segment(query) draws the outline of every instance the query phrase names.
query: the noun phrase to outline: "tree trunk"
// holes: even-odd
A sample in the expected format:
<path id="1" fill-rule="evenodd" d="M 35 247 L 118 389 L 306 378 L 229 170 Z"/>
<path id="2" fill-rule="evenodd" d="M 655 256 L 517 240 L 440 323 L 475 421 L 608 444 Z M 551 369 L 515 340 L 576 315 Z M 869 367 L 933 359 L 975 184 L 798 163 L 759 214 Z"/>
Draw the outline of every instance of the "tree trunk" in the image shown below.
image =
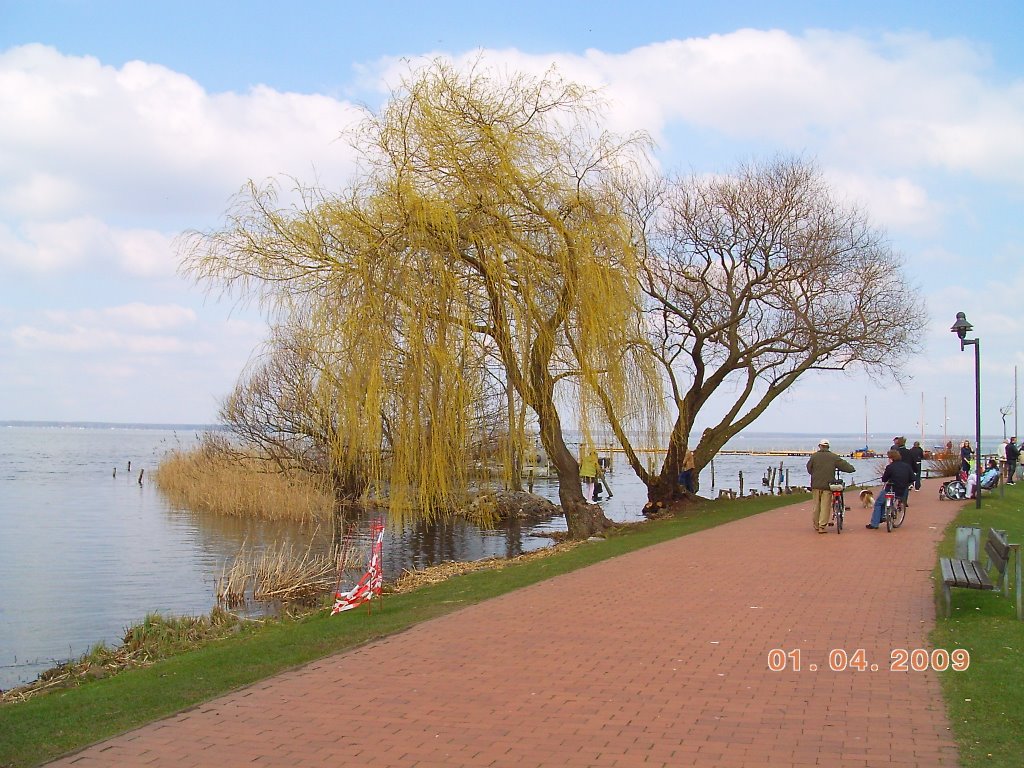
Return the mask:
<path id="1" fill-rule="evenodd" d="M 522 491 L 522 484 L 523 448 L 517 436 L 522 435 L 524 431 L 522 425 L 525 415 L 525 405 L 517 412 L 513 386 L 508 373 L 506 372 L 505 390 L 506 398 L 508 436 L 510 453 L 511 473 L 509 480 L 509 490 L 517 492 Z"/>
<path id="2" fill-rule="evenodd" d="M 663 467 L 662 472 L 651 480 L 647 487 L 649 502 L 662 502 L 667 506 L 688 496 L 678 483 L 678 473 L 672 473 Z"/>
<path id="3" fill-rule="evenodd" d="M 560 421 L 553 407 L 548 417 L 540 416 L 539 421 L 541 439 L 549 458 L 557 473 L 559 485 L 559 498 L 566 521 L 569 536 L 573 539 L 583 539 L 599 534 L 612 525 L 599 505 L 589 503 L 583 494 L 578 463 L 563 441 Z"/>

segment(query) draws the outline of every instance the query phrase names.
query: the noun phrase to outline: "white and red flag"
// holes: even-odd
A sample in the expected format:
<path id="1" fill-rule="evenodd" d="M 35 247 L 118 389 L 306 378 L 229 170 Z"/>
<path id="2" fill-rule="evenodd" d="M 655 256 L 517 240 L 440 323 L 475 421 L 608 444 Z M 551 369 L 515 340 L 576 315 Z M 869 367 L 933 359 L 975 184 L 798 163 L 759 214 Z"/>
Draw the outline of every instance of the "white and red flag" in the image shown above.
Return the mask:
<path id="1" fill-rule="evenodd" d="M 382 558 L 384 527 L 383 519 L 378 518 L 371 523 L 371 549 L 366 571 L 355 587 L 346 592 L 337 591 L 335 596 L 336 600 L 331 615 L 357 607 L 371 600 L 381 594 L 383 580 L 382 565 Z"/>

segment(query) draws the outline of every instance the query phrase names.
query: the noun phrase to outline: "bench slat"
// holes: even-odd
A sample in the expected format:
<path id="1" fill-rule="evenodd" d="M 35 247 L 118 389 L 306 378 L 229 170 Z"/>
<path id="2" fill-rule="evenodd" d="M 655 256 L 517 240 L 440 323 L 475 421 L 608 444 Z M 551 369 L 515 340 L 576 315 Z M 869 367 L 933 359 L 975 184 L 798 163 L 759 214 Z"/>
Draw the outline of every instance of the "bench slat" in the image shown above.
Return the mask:
<path id="1" fill-rule="evenodd" d="M 990 528 L 989 534 L 986 546 L 986 550 L 994 560 L 1000 560 L 1004 562 L 1009 559 L 1010 547 L 1008 543 L 994 528 Z"/>
<path id="2" fill-rule="evenodd" d="M 943 581 L 946 584 L 951 585 L 955 583 L 955 577 L 953 573 L 952 562 L 951 558 L 940 558 L 940 565 Z"/>
<path id="3" fill-rule="evenodd" d="M 998 570 L 1000 577 L 1005 577 L 1011 550 L 1009 545 L 1003 537 L 994 529 L 990 528 L 989 535 L 985 547 L 985 552 L 993 566 Z"/>
<path id="4" fill-rule="evenodd" d="M 940 563 L 944 583 L 953 587 L 984 590 L 993 590 L 995 586 L 979 562 L 964 560 L 956 560 L 949 558 L 941 558 Z"/>

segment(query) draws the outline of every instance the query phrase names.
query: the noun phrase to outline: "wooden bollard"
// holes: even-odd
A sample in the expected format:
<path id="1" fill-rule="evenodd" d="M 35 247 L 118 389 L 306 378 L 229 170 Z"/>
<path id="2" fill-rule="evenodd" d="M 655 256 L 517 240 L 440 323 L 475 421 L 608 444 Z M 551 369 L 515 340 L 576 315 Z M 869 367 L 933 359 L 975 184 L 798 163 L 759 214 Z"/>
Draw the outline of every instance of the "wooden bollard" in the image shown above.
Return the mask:
<path id="1" fill-rule="evenodd" d="M 743 496 L 744 484 L 743 472 L 739 470 L 739 490 L 738 494 L 741 498 Z"/>
<path id="2" fill-rule="evenodd" d="M 144 469 L 139 470 L 138 482 L 139 486 L 143 486 L 143 479 Z"/>

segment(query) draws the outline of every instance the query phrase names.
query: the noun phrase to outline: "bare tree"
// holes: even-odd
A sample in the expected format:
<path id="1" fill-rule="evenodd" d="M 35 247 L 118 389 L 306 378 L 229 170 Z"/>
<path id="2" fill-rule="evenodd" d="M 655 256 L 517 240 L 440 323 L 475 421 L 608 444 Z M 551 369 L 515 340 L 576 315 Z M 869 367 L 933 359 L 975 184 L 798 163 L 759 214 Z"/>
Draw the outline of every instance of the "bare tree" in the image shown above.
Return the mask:
<path id="1" fill-rule="evenodd" d="M 856 367 L 893 379 L 909 356 L 918 351 L 917 336 L 927 320 L 921 297 L 904 272 L 899 257 L 862 211 L 835 198 L 814 165 L 800 159 L 777 159 L 766 163 L 744 165 L 731 175 L 670 181 L 658 195 L 635 196 L 633 208 L 646 245 L 641 283 L 648 300 L 644 332 L 668 382 L 675 413 L 666 457 L 657 475 L 647 471 L 630 443 L 630 436 L 608 400 L 604 409 L 636 473 L 647 484 L 650 500 L 669 500 L 682 494 L 676 480 L 687 448 L 692 447 L 698 473 L 732 436 L 751 425 L 775 399 L 809 371 L 843 371 Z M 698 416 L 714 400 L 726 407 L 716 424 L 704 430 L 694 446 L 691 433 Z"/>
<path id="2" fill-rule="evenodd" d="M 339 498 L 356 499 L 365 491 L 368 481 L 365 462 L 335 449 L 344 437 L 338 434 L 333 404 L 337 396 L 330 394 L 326 381 L 336 382 L 340 372 L 336 369 L 327 374 L 321 350 L 312 345 L 300 326 L 275 326 L 266 345 L 266 353 L 253 361 L 242 373 L 233 391 L 221 404 L 219 418 L 235 435 L 236 441 L 222 446 L 238 445 L 240 454 L 246 455 L 254 451 L 260 456 L 269 460 L 285 473 L 300 471 L 321 476 L 327 480 Z"/>

